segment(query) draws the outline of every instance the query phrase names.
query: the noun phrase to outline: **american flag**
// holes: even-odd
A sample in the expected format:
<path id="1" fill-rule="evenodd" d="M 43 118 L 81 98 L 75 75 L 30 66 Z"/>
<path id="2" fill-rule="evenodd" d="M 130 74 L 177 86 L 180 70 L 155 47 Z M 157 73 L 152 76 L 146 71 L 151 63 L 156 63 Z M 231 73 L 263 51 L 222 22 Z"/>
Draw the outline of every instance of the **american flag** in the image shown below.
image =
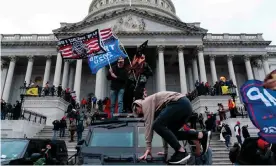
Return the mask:
<path id="1" fill-rule="evenodd" d="M 60 40 L 58 43 L 58 47 L 61 54 L 64 59 L 80 59 L 87 58 L 90 54 L 95 55 L 99 54 L 106 53 L 100 41 L 99 31 L 98 29 L 94 31 L 85 35 L 71 38 Z"/>
<path id="2" fill-rule="evenodd" d="M 108 28 L 100 30 L 100 32 L 101 40 L 104 41 L 111 39 L 111 38 L 115 38 L 115 36 L 114 36 L 111 28 Z"/>

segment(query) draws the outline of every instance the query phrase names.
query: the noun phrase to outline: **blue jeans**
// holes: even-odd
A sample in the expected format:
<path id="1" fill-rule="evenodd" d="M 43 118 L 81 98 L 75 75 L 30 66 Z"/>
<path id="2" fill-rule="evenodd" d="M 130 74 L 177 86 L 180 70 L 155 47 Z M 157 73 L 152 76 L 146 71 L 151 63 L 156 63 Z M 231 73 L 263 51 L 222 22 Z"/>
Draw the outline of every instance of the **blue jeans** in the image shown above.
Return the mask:
<path id="1" fill-rule="evenodd" d="M 78 143 L 82 138 L 82 132 L 77 132 L 77 137 L 78 141 L 77 139 Z"/>
<path id="2" fill-rule="evenodd" d="M 53 130 L 53 136 L 52 140 L 56 140 L 57 139 L 57 135 L 59 131 L 57 130 Z"/>
<path id="3" fill-rule="evenodd" d="M 242 141 L 241 136 L 236 136 L 237 140 L 240 145 L 241 147 L 242 145 Z"/>
<path id="4" fill-rule="evenodd" d="M 229 147 L 230 139 L 230 135 L 226 135 L 225 138 L 225 143 L 226 147 Z"/>
<path id="5" fill-rule="evenodd" d="M 113 117 L 113 113 L 115 112 L 116 100 L 118 97 L 118 113 L 122 113 L 123 111 L 123 103 L 124 89 L 119 89 L 121 90 L 111 90 L 111 117 Z"/>

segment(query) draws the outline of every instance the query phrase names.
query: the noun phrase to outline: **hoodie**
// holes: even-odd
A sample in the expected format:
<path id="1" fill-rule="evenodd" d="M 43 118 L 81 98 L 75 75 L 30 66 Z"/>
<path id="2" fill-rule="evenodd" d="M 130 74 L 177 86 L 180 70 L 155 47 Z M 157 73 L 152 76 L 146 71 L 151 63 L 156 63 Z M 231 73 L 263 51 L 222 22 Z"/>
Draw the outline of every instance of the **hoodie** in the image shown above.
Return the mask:
<path id="1" fill-rule="evenodd" d="M 136 104 L 139 105 L 142 109 L 144 115 L 145 125 L 145 138 L 147 146 L 147 149 L 151 149 L 151 145 L 153 136 L 153 131 L 152 126 L 154 121 L 155 113 L 156 112 L 161 109 L 164 108 L 165 105 L 171 101 L 176 101 L 186 96 L 182 94 L 177 92 L 167 91 L 163 91 L 154 94 L 147 97 L 143 100 L 137 100 L 132 104 Z M 166 146 L 164 143 L 164 148 L 166 148 Z"/>

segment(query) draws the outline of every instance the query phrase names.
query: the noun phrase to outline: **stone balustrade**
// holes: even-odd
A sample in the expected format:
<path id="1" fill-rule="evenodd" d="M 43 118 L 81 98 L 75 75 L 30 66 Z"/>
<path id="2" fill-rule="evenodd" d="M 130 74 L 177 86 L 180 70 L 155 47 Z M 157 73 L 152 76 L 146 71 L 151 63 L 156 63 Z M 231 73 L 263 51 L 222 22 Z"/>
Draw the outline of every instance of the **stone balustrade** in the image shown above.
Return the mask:
<path id="1" fill-rule="evenodd" d="M 222 34 L 217 34 L 207 33 L 207 35 L 203 38 L 206 40 L 212 41 L 216 40 L 223 41 L 240 40 L 245 41 L 243 40 L 248 41 L 264 41 L 263 36 L 262 38 L 262 34 L 258 33 L 259 34 L 243 34 L 245 33 L 239 34 L 230 34 L 226 33 Z"/>
<path id="2" fill-rule="evenodd" d="M 276 53 L 276 45 L 271 45 L 269 46 L 265 49 L 269 52 L 271 52 Z"/>
<path id="3" fill-rule="evenodd" d="M 6 42 L 11 41 L 57 41 L 57 39 L 54 34 L 5 34 L 3 35 L 2 33 L 1 37 L 1 41 L 8 41 Z"/>

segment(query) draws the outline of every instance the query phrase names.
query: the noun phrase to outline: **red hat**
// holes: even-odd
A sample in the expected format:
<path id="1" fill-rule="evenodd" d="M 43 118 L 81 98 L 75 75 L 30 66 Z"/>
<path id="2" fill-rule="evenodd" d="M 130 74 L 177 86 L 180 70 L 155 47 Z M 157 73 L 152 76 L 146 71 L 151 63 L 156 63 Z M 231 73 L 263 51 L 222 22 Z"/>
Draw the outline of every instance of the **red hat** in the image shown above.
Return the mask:
<path id="1" fill-rule="evenodd" d="M 263 150 L 269 146 L 269 143 L 267 142 L 262 139 L 258 139 L 257 144 L 259 148 Z"/>
<path id="2" fill-rule="evenodd" d="M 212 117 L 210 115 L 206 117 L 208 118 L 208 119 Z"/>
<path id="3" fill-rule="evenodd" d="M 238 122 L 237 120 L 237 124 L 240 124 L 239 120 Z"/>

